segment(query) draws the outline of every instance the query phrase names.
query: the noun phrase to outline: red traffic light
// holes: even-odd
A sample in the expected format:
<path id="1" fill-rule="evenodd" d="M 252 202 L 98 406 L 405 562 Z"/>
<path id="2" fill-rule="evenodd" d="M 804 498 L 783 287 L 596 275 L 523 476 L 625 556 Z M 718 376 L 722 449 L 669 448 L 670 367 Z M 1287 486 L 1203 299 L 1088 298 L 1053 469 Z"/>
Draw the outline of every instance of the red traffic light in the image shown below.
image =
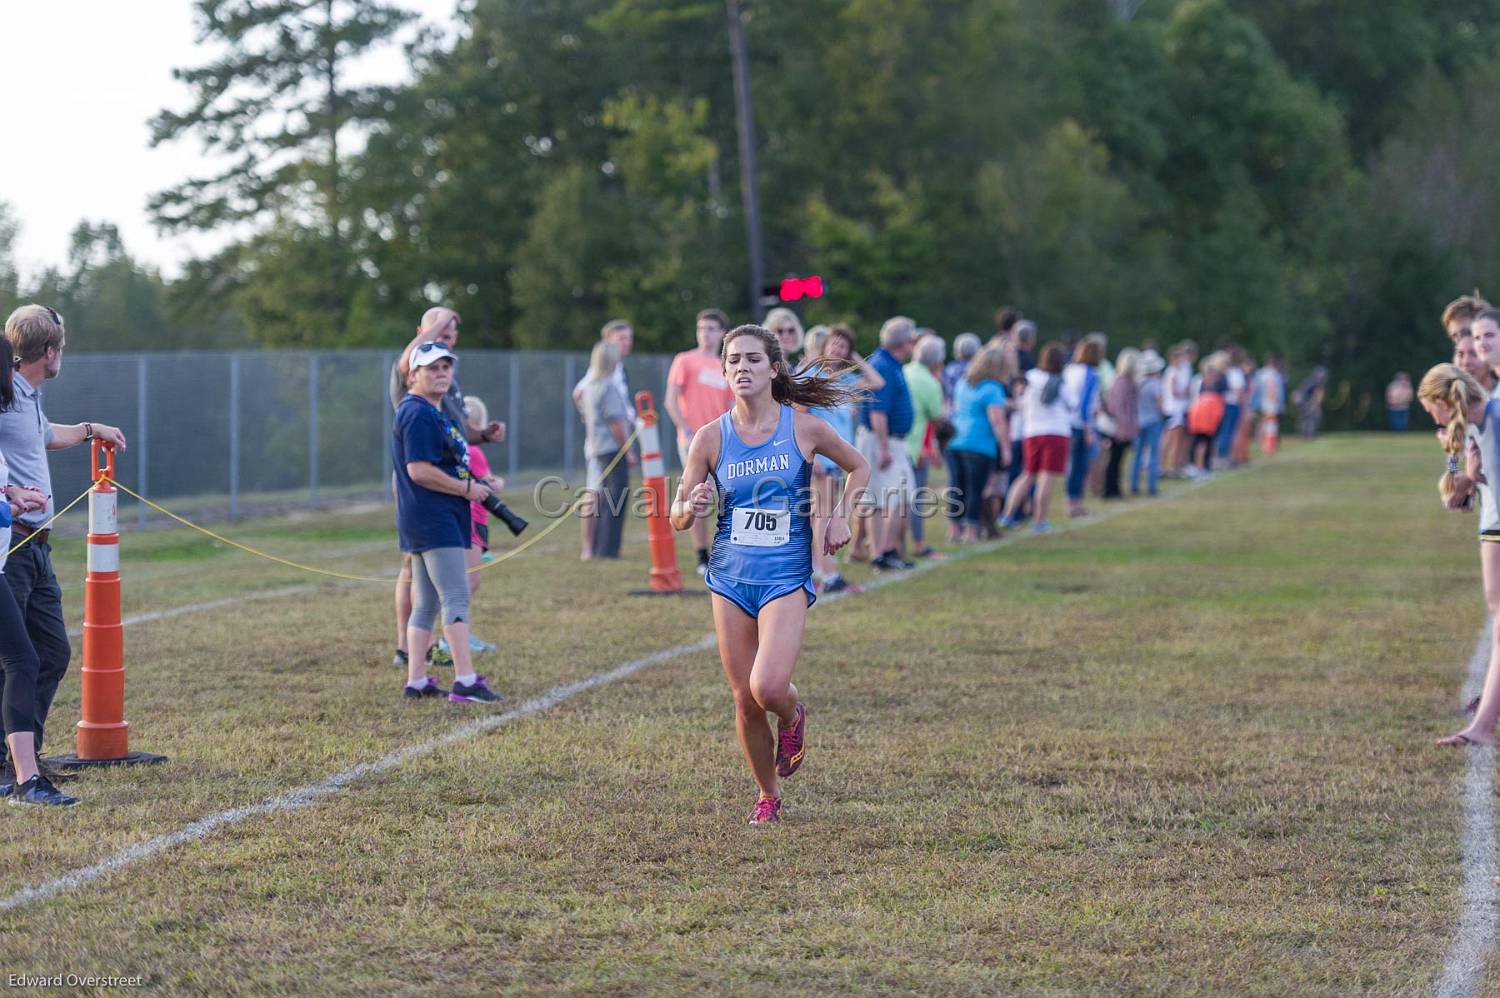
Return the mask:
<path id="1" fill-rule="evenodd" d="M 779 292 L 780 299 L 784 301 L 796 301 L 805 298 L 819 298 L 823 296 L 825 289 L 824 280 L 818 275 L 811 275 L 804 278 L 800 277 L 788 277 L 782 280 Z"/>

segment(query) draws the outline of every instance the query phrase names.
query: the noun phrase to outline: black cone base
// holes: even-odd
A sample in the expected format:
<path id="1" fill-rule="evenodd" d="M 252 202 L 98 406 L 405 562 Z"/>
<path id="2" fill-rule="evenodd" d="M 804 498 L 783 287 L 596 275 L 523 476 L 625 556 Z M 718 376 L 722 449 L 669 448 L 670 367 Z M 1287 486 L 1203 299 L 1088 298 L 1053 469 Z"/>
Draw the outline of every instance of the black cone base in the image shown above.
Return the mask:
<path id="1" fill-rule="evenodd" d="M 168 760 L 166 756 L 140 752 L 130 752 L 125 756 L 117 759 L 101 760 L 83 759 L 74 754 L 46 757 L 44 761 L 55 767 L 63 769 L 81 769 L 85 768 L 165 763 Z"/>

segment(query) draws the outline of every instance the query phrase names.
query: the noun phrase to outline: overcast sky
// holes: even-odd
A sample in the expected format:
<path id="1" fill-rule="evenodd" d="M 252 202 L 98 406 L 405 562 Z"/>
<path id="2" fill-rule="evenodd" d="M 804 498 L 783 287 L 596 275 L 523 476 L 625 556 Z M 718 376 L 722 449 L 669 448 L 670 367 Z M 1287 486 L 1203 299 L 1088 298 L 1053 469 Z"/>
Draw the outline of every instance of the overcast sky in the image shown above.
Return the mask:
<path id="1" fill-rule="evenodd" d="M 147 121 L 162 108 L 185 109 L 189 92 L 171 77 L 173 68 L 200 65 L 213 53 L 195 45 L 191 0 L 0 0 L 0 39 L 4 39 L 3 76 L 4 97 L 0 97 L 0 200 L 9 203 L 21 222 L 16 259 L 25 277 L 65 260 L 69 232 L 82 218 L 118 224 L 128 252 L 174 276 L 184 260 L 219 244 L 210 236 L 159 237 L 149 222 L 144 208 L 149 195 L 205 171 L 202 150 L 195 138 L 149 149 Z M 400 45 L 373 52 L 351 75 L 358 80 L 397 81 L 408 75 Z M 400 0 L 401 4 L 431 22 L 451 29 L 457 0 Z"/>

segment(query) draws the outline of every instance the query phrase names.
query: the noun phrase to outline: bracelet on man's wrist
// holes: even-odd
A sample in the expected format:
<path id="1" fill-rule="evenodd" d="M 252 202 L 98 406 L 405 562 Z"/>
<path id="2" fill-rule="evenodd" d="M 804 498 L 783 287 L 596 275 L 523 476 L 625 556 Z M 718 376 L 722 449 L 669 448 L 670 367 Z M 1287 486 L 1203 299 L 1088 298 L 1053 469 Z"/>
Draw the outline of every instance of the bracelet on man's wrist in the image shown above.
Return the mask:
<path id="1" fill-rule="evenodd" d="M 95 436 L 93 424 L 89 422 L 85 422 L 83 426 L 85 430 L 85 434 L 84 441 L 92 440 Z"/>

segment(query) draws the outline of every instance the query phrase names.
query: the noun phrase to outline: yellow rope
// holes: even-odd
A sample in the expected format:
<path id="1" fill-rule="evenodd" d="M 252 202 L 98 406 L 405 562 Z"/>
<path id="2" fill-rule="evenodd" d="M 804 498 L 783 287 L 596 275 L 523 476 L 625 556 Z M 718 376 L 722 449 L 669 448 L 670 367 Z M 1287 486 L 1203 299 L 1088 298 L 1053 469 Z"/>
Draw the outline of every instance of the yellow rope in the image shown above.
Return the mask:
<path id="1" fill-rule="evenodd" d="M 309 573 L 342 580 L 365 583 L 390 584 L 398 580 L 387 577 L 366 577 L 331 571 L 276 556 L 238 542 L 197 524 L 137 493 L 113 478 L 104 478 L 121 491 L 160 513 L 194 530 L 229 546 L 256 557 Z M 580 496 L 565 513 L 546 528 L 523 543 L 486 563 L 467 570 L 471 573 L 502 563 L 522 553 L 548 536 L 576 513 L 586 497 Z M 628 453 L 640 433 L 638 426 L 604 470 L 602 475 L 607 476 Z M 49 524 L 87 495 L 87 491 L 53 517 Z"/>
<path id="2" fill-rule="evenodd" d="M 43 524 L 35 529 L 7 552 L 7 558 L 24 546 L 38 533 L 49 528 L 57 519 L 69 511 L 86 497 L 92 489 L 91 486 L 57 512 Z M 4 501 L 3 497 L 0 497 L 0 501 Z"/>
<path id="3" fill-rule="evenodd" d="M 349 581 L 385 584 L 390 584 L 395 580 L 388 578 L 359 576 L 329 571 L 279 557 L 240 543 L 199 525 L 150 500 L 110 477 L 108 481 L 123 492 L 157 511 L 198 532 L 251 555 L 273 562 L 310 573 Z"/>

